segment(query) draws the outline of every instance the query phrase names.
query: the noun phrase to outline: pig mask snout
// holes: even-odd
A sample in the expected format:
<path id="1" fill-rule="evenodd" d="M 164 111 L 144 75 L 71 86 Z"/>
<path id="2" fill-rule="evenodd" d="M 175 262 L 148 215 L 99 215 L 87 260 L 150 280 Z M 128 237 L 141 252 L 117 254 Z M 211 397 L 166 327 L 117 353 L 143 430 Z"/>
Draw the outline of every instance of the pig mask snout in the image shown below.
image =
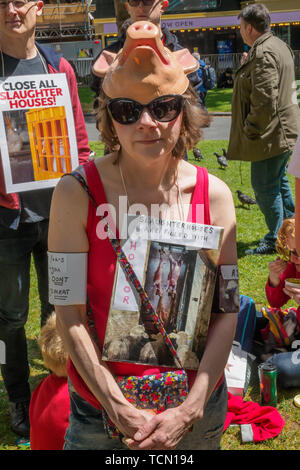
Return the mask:
<path id="1" fill-rule="evenodd" d="M 96 60 L 93 66 L 93 71 L 95 75 L 103 77 L 102 88 L 105 94 L 110 98 L 125 97 L 141 102 L 149 102 L 158 97 L 169 94 L 183 94 L 189 86 L 187 75 L 196 70 L 199 64 L 187 49 L 181 49 L 173 52 L 166 48 L 160 38 L 160 29 L 152 23 L 142 21 L 134 23 L 127 29 L 126 40 L 123 47 L 117 54 L 105 49 Z"/>
<path id="2" fill-rule="evenodd" d="M 160 39 L 160 34 L 159 30 L 156 25 L 148 22 L 141 21 L 133 24 L 128 28 L 127 33 L 127 39 L 124 45 L 122 53 L 119 59 L 120 65 L 124 65 L 129 56 L 134 49 L 141 47 L 151 48 L 158 56 L 161 61 L 164 65 L 169 65 L 169 58 L 168 54 L 163 45 Z"/>

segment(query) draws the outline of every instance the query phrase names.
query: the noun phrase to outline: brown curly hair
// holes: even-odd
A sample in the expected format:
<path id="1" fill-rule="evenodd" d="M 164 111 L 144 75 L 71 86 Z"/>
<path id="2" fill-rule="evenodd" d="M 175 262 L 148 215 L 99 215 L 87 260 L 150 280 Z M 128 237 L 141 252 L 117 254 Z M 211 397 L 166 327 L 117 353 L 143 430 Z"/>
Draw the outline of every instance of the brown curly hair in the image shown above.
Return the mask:
<path id="1" fill-rule="evenodd" d="M 190 84 L 189 87 L 183 95 L 184 101 L 182 125 L 180 136 L 172 152 L 174 157 L 179 159 L 184 157 L 186 148 L 189 150 L 196 146 L 197 143 L 202 139 L 203 133 L 201 128 L 208 126 L 211 121 L 211 118 L 208 113 L 201 108 L 196 93 Z M 107 110 L 107 104 L 109 100 L 102 89 L 97 100 L 96 115 L 96 125 L 101 134 L 101 139 L 111 152 L 120 150 L 120 144 L 114 128 L 113 122 Z"/>
<path id="2" fill-rule="evenodd" d="M 49 369 L 53 372 L 58 376 L 63 377 L 67 377 L 67 365 L 68 355 L 65 350 L 62 339 L 58 334 L 56 327 L 56 315 L 54 311 L 47 320 L 45 325 L 42 327 L 40 335 L 38 342 L 43 358 L 44 362 L 44 366 Z"/>
<path id="3" fill-rule="evenodd" d="M 290 249 L 288 245 L 287 240 L 288 236 L 290 236 L 294 237 L 295 235 L 295 218 L 284 219 L 283 223 L 278 231 L 277 236 L 276 246 L 276 250 L 280 256 L 282 256 L 284 259 L 289 260 L 289 255 Z"/>

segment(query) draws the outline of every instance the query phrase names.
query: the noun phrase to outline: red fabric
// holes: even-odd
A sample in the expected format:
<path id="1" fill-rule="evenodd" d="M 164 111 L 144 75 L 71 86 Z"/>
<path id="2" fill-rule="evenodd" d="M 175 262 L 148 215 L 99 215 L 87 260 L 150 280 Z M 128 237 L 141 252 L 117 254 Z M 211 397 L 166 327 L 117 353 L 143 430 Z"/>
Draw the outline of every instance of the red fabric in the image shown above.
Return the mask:
<path id="1" fill-rule="evenodd" d="M 79 98 L 77 88 L 76 76 L 70 64 L 63 58 L 61 58 L 58 71 L 48 63 L 48 69 L 50 74 L 55 73 L 65 73 L 67 78 L 70 94 L 73 113 L 79 160 L 79 164 L 84 164 L 89 160 L 90 150 L 88 142 L 88 136 L 85 125 L 84 118 Z M 11 209 L 19 209 L 19 198 L 17 193 L 6 194 L 3 171 L 0 156 L 0 206 L 2 206 Z"/>
<path id="2" fill-rule="evenodd" d="M 230 424 L 236 424 L 240 425 L 245 424 L 251 424 L 253 435 L 253 441 L 258 442 L 275 437 L 281 432 L 285 424 L 283 419 L 276 408 L 269 406 L 262 406 L 255 402 L 247 401 L 243 401 L 242 397 L 231 395 L 233 394 L 228 393 L 228 409 L 224 427 L 224 432 Z"/>
<path id="3" fill-rule="evenodd" d="M 97 236 L 96 229 L 100 217 L 96 215 L 94 206 L 90 200 L 89 205 L 87 225 L 87 231 L 89 240 L 88 275 L 87 289 L 92 311 L 94 316 L 96 331 L 100 346 L 103 347 L 107 320 L 109 311 L 114 280 L 116 261 L 116 256 L 109 239 L 100 240 Z M 206 169 L 197 167 L 197 181 L 192 198 L 192 207 L 187 220 L 191 222 L 210 224 L 209 200 L 208 185 L 208 174 Z M 105 192 L 97 169 L 93 160 L 84 166 L 85 171 L 89 188 L 98 206 L 107 203 Z M 101 405 L 88 388 L 78 373 L 71 360 L 68 362 L 68 374 L 75 389 L 83 398 L 95 407 L 100 409 Z M 126 376 L 133 375 L 143 376 L 152 373 L 153 369 L 149 373 L 150 366 L 139 364 L 115 362 L 106 362 L 113 375 L 122 375 Z M 194 382 L 196 371 L 187 371 L 190 385 Z M 171 370 L 167 367 L 158 367 L 154 369 L 156 373 Z M 196 205 L 204 208 L 196 211 Z M 101 264 L 101 269 L 99 269 L 99 261 Z M 218 384 L 222 382 L 223 376 Z"/>
<path id="4" fill-rule="evenodd" d="M 34 390 L 31 398 L 29 411 L 30 425 L 30 442 L 31 450 L 62 450 L 63 448 L 65 433 L 69 423 L 70 403 L 67 380 L 65 377 L 58 377 L 52 373 L 44 379 Z"/>
<path id="5" fill-rule="evenodd" d="M 280 284 L 276 287 L 271 287 L 269 283 L 269 278 L 266 284 L 265 289 L 267 299 L 271 307 L 280 308 L 287 303 L 291 298 L 283 292 L 285 285 L 285 279 L 291 278 L 295 278 L 300 279 L 300 272 L 297 271 L 294 263 L 290 262 L 287 267 L 280 277 Z M 300 332 L 300 306 L 298 306 L 296 314 L 298 321 L 298 329 Z"/>

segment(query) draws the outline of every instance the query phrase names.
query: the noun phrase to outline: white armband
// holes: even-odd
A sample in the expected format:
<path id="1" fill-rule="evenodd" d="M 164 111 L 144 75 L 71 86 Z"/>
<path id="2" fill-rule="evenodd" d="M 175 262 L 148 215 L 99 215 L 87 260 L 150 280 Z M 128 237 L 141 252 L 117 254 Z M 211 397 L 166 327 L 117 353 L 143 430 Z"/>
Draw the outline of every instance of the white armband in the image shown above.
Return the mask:
<path id="1" fill-rule="evenodd" d="M 226 313 L 238 313 L 240 308 L 239 299 L 239 274 L 237 265 L 219 265 L 219 308 L 221 312 Z"/>
<path id="2" fill-rule="evenodd" d="M 82 253 L 60 253 L 48 252 L 48 265 L 49 287 L 49 302 L 54 305 L 79 305 L 86 304 L 87 276 L 87 265 L 88 255 L 86 252 Z"/>
<path id="3" fill-rule="evenodd" d="M 300 178 L 300 136 L 299 134 L 294 150 L 287 168 L 287 172 L 292 175 L 298 178 Z"/>

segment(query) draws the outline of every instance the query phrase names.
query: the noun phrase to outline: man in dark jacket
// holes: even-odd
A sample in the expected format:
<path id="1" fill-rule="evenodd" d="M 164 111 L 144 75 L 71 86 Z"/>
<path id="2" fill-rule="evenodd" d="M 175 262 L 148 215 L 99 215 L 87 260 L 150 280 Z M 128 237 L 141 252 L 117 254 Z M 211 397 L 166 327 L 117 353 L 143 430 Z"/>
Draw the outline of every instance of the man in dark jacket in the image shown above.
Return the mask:
<path id="1" fill-rule="evenodd" d="M 21 436 L 29 437 L 29 417 L 28 413 L 30 397 L 29 372 L 26 337 L 24 328 L 28 315 L 31 258 L 32 254 L 37 274 L 39 294 L 41 303 L 41 321 L 43 325 L 54 307 L 48 303 L 48 273 L 47 250 L 48 223 L 52 193 L 52 189 L 41 189 L 11 194 L 6 194 L 1 161 L 0 157 L 0 343 L 5 345 L 5 363 L 1 365 L 1 372 L 10 402 L 11 424 L 13 431 Z M 79 158 L 80 164 L 88 160 L 90 151 L 88 144 L 88 138 L 78 94 L 75 74 L 70 64 L 64 59 L 56 54 L 54 50 L 45 48 L 35 42 L 35 30 L 37 18 L 42 14 L 43 1 L 20 0 L 0 2 L 0 71 L 1 77 L 41 74 L 66 73 L 72 105 Z"/>
<path id="2" fill-rule="evenodd" d="M 161 28 L 161 36 L 164 45 L 172 51 L 175 51 L 183 48 L 179 43 L 176 35 L 172 34 L 166 26 L 161 24 L 161 17 L 163 13 L 167 8 L 169 3 L 167 0 L 149 0 L 149 5 L 144 5 L 143 1 L 130 0 L 125 4 L 128 11 L 130 18 L 123 23 L 118 39 L 112 44 L 105 49 L 106 50 L 116 53 L 123 47 L 126 37 L 127 28 L 135 21 L 149 21 Z M 201 84 L 201 81 L 197 72 L 192 72 L 188 77 L 198 96 L 200 104 L 204 106 L 203 96 L 197 92 Z M 97 97 L 101 84 L 101 79 L 93 75 L 93 79 L 91 89 L 96 93 L 96 97 L 94 105 L 95 109 L 97 106 Z"/>
<path id="3" fill-rule="evenodd" d="M 300 115 L 296 94 L 294 61 L 293 54 L 288 45 L 273 34 L 270 28 L 270 15 L 264 4 L 251 4 L 243 9 L 239 16 L 241 20 L 241 34 L 245 43 L 250 47 L 249 53 L 237 71 L 235 75 L 232 105 L 232 122 L 228 152 L 228 158 L 234 160 L 251 161 L 251 181 L 257 203 L 264 216 L 269 231 L 256 248 L 247 250 L 246 254 L 263 254 L 272 253 L 275 249 L 277 233 L 284 219 L 293 216 L 295 208 L 292 192 L 286 174 L 286 165 L 293 149 L 300 129 Z"/>

